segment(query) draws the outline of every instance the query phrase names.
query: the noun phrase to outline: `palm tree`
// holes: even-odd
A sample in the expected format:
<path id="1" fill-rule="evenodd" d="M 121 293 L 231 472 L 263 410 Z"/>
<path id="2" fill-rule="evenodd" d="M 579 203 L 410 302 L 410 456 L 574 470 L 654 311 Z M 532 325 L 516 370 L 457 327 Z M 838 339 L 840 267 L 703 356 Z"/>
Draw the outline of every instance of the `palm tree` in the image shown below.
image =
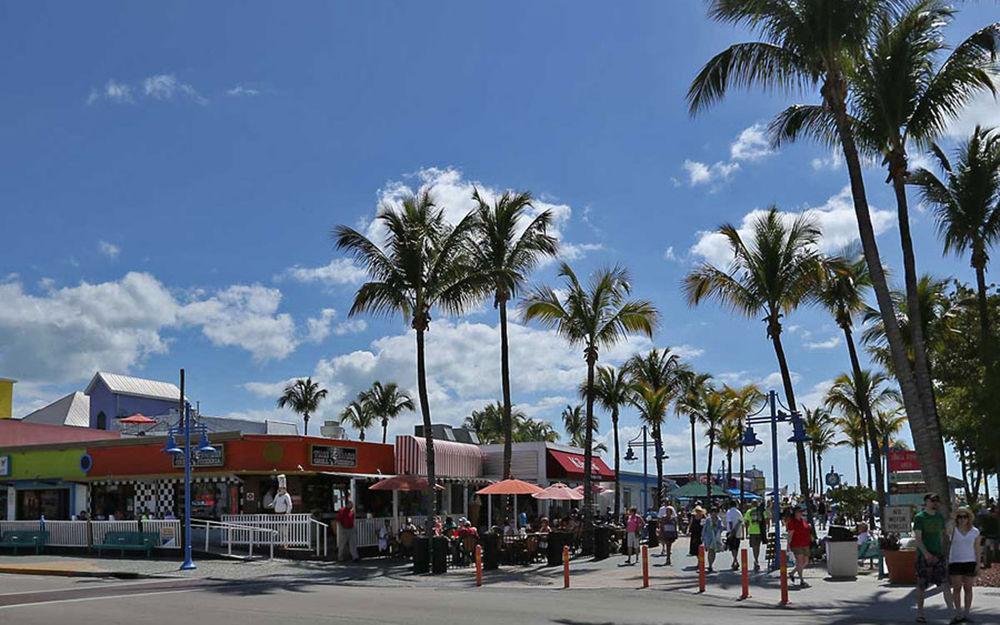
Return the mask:
<path id="1" fill-rule="evenodd" d="M 669 348 L 651 350 L 645 354 L 637 354 L 629 358 L 623 367 L 628 373 L 634 396 L 632 403 L 639 409 L 642 420 L 650 427 L 655 444 L 656 454 L 657 484 L 655 506 L 659 507 L 663 489 L 663 472 L 662 427 L 667 410 L 679 387 L 681 379 L 680 372 L 684 369 L 677 354 L 671 353 Z"/>
<path id="2" fill-rule="evenodd" d="M 401 391 L 396 383 L 391 382 L 384 384 L 377 380 L 365 393 L 365 401 L 369 404 L 374 417 L 380 419 L 382 427 L 382 444 L 386 443 L 388 423 L 395 418 L 404 411 L 414 411 L 414 405 L 409 395 Z"/>
<path id="3" fill-rule="evenodd" d="M 821 275 L 821 264 L 816 248 L 820 232 L 807 216 L 799 215 L 788 225 L 773 206 L 765 214 L 755 218 L 750 227 L 752 233 L 746 241 L 734 225 L 725 224 L 718 230 L 726 238 L 734 258 L 727 272 L 709 263 L 702 263 L 686 277 L 683 285 L 689 305 L 696 305 L 705 299 L 713 298 L 737 313 L 749 318 L 763 318 L 778 362 L 788 407 L 793 413 L 797 409 L 792 381 L 781 339 L 781 318 L 792 311 L 813 294 Z M 805 450 L 799 441 L 796 445 L 800 484 L 811 517 Z"/>
<path id="4" fill-rule="evenodd" d="M 866 423 L 866 414 L 898 403 L 901 399 L 898 391 L 890 386 L 890 378 L 885 373 L 868 370 L 861 370 L 857 375 L 842 374 L 835 379 L 825 398 L 824 405 L 827 410 L 840 412 L 852 425 L 860 420 L 868 434 L 863 441 L 867 463 L 869 459 L 869 452 L 875 463 L 881 462 L 881 456 L 878 452 L 880 446 L 874 418 Z M 876 470 L 876 481 L 881 480 L 881 469 Z M 869 468 L 868 481 L 871 484 L 871 473 Z"/>
<path id="5" fill-rule="evenodd" d="M 875 413 L 875 423 L 880 442 L 892 449 L 897 441 L 893 438 L 902 431 L 903 427 L 907 422 L 907 418 L 899 413 L 898 407 L 894 409 L 880 410 Z"/>
<path id="6" fill-rule="evenodd" d="M 823 496 L 824 481 L 822 460 L 825 453 L 836 444 L 836 433 L 829 415 L 822 410 L 818 408 L 811 412 L 818 418 L 805 429 L 810 438 L 809 445 L 815 457 L 817 465 L 817 471 L 815 475 L 819 494 Z"/>
<path id="7" fill-rule="evenodd" d="M 731 411 L 731 406 L 718 432 L 717 445 L 726 455 L 726 490 L 731 482 L 733 473 L 732 468 L 732 458 L 733 454 L 742 448 L 743 433 L 740 421 Z M 723 395 L 730 401 L 729 397 L 723 390 Z"/>
<path id="8" fill-rule="evenodd" d="M 698 421 L 704 428 L 709 439 L 707 460 L 705 473 L 707 496 L 711 501 L 712 493 L 712 465 L 714 448 L 719 437 L 722 426 L 727 420 L 727 416 L 730 412 L 727 397 L 710 385 L 706 385 L 696 394 L 685 398 L 686 410 L 689 414 L 694 413 Z"/>
<path id="9" fill-rule="evenodd" d="M 617 369 L 607 366 L 599 366 L 596 371 L 595 394 L 596 401 L 606 410 L 610 412 L 613 432 L 615 491 L 614 518 L 619 520 L 621 511 L 619 474 L 620 468 L 619 419 L 620 409 L 630 402 L 631 389 L 627 373 L 621 368 Z"/>
<path id="10" fill-rule="evenodd" d="M 359 441 L 365 441 L 365 430 L 372 426 L 376 419 L 376 415 L 373 410 L 373 406 L 364 393 L 360 393 L 356 399 L 349 403 L 347 407 L 341 412 L 341 418 L 343 422 L 353 427 L 359 431 Z"/>
<path id="11" fill-rule="evenodd" d="M 303 415 L 304 429 L 304 435 L 308 436 L 308 425 L 310 414 L 315 413 L 321 400 L 327 396 L 327 390 L 321 388 L 319 384 L 312 381 L 310 376 L 305 379 L 298 379 L 286 386 L 281 396 L 277 401 L 277 408 L 289 407 L 296 413 Z"/>
<path id="12" fill-rule="evenodd" d="M 547 233 L 552 217 L 550 211 L 544 211 L 529 221 L 528 211 L 531 207 L 531 195 L 527 193 L 504 193 L 490 205 L 475 189 L 472 197 L 478 206 L 476 213 L 475 243 L 471 248 L 471 255 L 476 268 L 487 277 L 494 295 L 494 307 L 498 309 L 501 343 L 501 379 L 503 402 L 503 427 L 504 437 L 503 478 L 510 478 L 513 430 L 511 415 L 512 405 L 511 401 L 507 312 L 507 301 L 516 297 L 525 284 L 528 275 L 544 257 L 556 255 L 557 240 Z"/>
<path id="13" fill-rule="evenodd" d="M 588 435 L 585 429 L 585 418 L 583 414 L 583 406 L 579 404 L 573 406 L 567 405 L 564 409 L 561 416 L 564 426 L 564 428 L 569 436 L 569 444 L 576 447 L 585 448 Z M 591 436 L 599 430 L 599 422 L 595 416 L 591 421 Z M 607 448 L 602 442 L 592 446 L 595 452 L 606 452 Z"/>
<path id="14" fill-rule="evenodd" d="M 932 355 L 939 352 L 939 347 L 944 335 L 947 331 L 947 321 L 950 317 L 953 304 L 947 293 L 949 281 L 924 274 L 918 282 L 917 297 L 923 335 Z M 864 323 L 868 325 L 862 334 L 862 342 L 866 344 L 873 359 L 894 373 L 895 364 L 889 352 L 884 324 L 880 314 L 869 310 L 864 316 Z M 910 335 L 908 331 L 911 321 L 908 303 L 904 294 L 898 291 L 893 291 L 892 296 L 897 307 L 896 316 L 898 326 L 906 331 L 905 345 L 907 358 L 912 362 L 912 349 Z M 929 364 L 933 374 L 934 365 L 933 357 Z"/>
<path id="15" fill-rule="evenodd" d="M 495 444 L 502 443 L 504 439 L 503 426 L 503 406 L 495 401 L 479 410 L 474 410 L 464 421 L 463 426 L 475 432 L 481 444 Z"/>
<path id="16" fill-rule="evenodd" d="M 514 442 L 557 442 L 559 439 L 559 435 L 554 429 L 551 423 L 544 421 L 524 417 L 519 419 L 515 418 L 514 423 Z M 523 413 L 514 408 L 514 417 L 523 416 Z"/>
<path id="17" fill-rule="evenodd" d="M 645 300 L 630 300 L 631 284 L 627 271 L 619 267 L 601 270 L 593 275 L 585 287 L 567 263 L 561 263 L 559 274 L 565 281 L 564 296 L 547 287 L 538 287 L 529 294 L 524 305 L 525 320 L 535 319 L 554 329 L 572 344 L 582 346 L 587 368 L 586 419 L 588 423 L 593 421 L 595 371 L 600 351 L 626 339 L 629 334 L 641 333 L 651 337 L 659 315 L 653 304 Z M 584 449 L 584 524 L 589 536 L 593 527 L 593 492 L 591 486 L 593 428 L 587 427 Z"/>
<path id="18" fill-rule="evenodd" d="M 906 356 L 904 340 L 895 316 L 895 310 L 878 249 L 866 194 L 860 154 L 855 136 L 855 122 L 848 110 L 851 67 L 863 57 L 863 51 L 876 29 L 878 17 L 896 6 L 894 0 L 814 0 L 807 2 L 764 2 L 760 0 L 711 0 L 709 13 L 716 21 L 745 26 L 757 32 L 763 40 L 732 45 L 709 61 L 694 80 L 689 90 L 688 97 L 692 114 L 721 99 L 731 86 L 741 87 L 758 86 L 766 90 L 799 90 L 819 86 L 822 105 L 795 106 L 782 113 L 773 124 L 775 138 L 794 138 L 800 130 L 827 138 L 831 129 L 843 152 L 863 251 L 871 276 L 878 307 L 884 323 L 889 347 L 909 418 L 920 434 L 921 462 L 929 476 L 928 483 L 944 499 L 947 494 L 946 470 L 936 414 L 927 380 L 918 380 Z"/>
<path id="19" fill-rule="evenodd" d="M 697 478 L 697 449 L 696 442 L 697 408 L 699 398 L 709 384 L 712 376 L 706 373 L 698 374 L 688 370 L 680 373 L 680 379 L 681 389 L 675 405 L 675 411 L 680 415 L 685 415 L 689 417 L 691 437 L 692 465 L 692 479 Z"/>
<path id="20" fill-rule="evenodd" d="M 848 445 L 853 449 L 856 474 L 856 486 L 861 486 L 860 462 L 859 457 L 861 448 L 865 449 L 866 463 L 869 457 L 867 443 L 867 431 L 863 417 L 860 413 L 853 415 L 849 415 L 834 418 L 835 424 L 840 428 L 845 437 L 839 444 L 844 445 Z M 868 472 L 868 487 L 871 488 L 871 471 L 869 467 Z"/>
<path id="21" fill-rule="evenodd" d="M 749 384 L 738 388 L 734 388 L 724 385 L 723 390 L 727 397 L 730 410 L 730 419 L 736 422 L 740 436 L 740 441 L 738 447 L 739 454 L 740 492 L 740 499 L 741 507 L 744 502 L 745 494 L 744 469 L 744 450 L 742 444 L 742 434 L 745 428 L 745 424 L 747 417 L 760 409 L 762 400 L 766 397 L 762 390 L 755 384 Z"/>
<path id="22" fill-rule="evenodd" d="M 913 173 L 908 182 L 919 187 L 924 203 L 935 208 L 939 232 L 944 241 L 944 251 L 959 254 L 969 252 L 976 276 L 980 329 L 980 342 L 987 374 L 984 386 L 992 389 L 997 383 L 996 354 L 987 298 L 986 269 L 989 259 L 989 251 L 1000 239 L 1000 134 L 992 130 L 984 130 L 977 126 L 972 136 L 958 148 L 955 167 L 936 144 L 931 150 L 946 177 L 944 182 L 928 169 L 920 169 Z"/>
<path id="23" fill-rule="evenodd" d="M 427 390 L 425 359 L 425 335 L 430 325 L 432 309 L 439 308 L 448 313 L 459 314 L 481 299 L 487 288 L 480 276 L 472 272 L 467 254 L 469 237 L 476 220 L 471 213 L 452 226 L 445 221 L 443 211 L 435 206 L 428 192 L 404 198 L 398 211 L 392 206 L 382 206 L 375 220 L 385 231 L 385 243 L 381 246 L 349 226 L 337 226 L 333 232 L 337 248 L 347 251 L 364 266 L 371 279 L 357 290 L 349 316 L 365 312 L 380 316 L 401 314 L 415 331 L 418 394 L 422 416 L 425 441 L 428 484 L 436 484 L 436 474 L 431 415 Z M 429 532 L 432 517 L 438 513 L 437 500 L 431 487 L 425 493 Z"/>

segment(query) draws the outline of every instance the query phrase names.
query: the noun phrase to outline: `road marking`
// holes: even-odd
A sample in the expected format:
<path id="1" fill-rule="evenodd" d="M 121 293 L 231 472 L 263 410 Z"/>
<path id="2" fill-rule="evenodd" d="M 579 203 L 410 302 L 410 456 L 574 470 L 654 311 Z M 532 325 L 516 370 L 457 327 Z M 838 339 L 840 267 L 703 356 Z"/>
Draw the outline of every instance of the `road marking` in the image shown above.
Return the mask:
<path id="1" fill-rule="evenodd" d="M 175 594 L 197 592 L 203 588 L 193 588 L 190 589 L 155 591 L 143 593 L 131 593 L 115 595 L 105 595 L 93 597 L 88 597 L 64 599 L 60 599 L 56 600 L 6 605 L 0 606 L 0 610 L 25 607 L 40 606 L 74 602 L 79 602 L 111 599 L 169 594 Z"/>
<path id="2" fill-rule="evenodd" d="M 113 587 L 117 589 L 128 588 L 153 584 L 162 584 L 165 580 L 161 579 L 138 582 L 127 584 L 115 584 L 113 579 L 106 580 L 102 579 L 100 584 L 88 586 L 81 586 L 65 587 L 49 589 L 41 589 L 4 593 L 0 593 L 0 598 L 5 597 L 30 594 L 49 593 L 74 592 L 85 590 L 95 590 L 108 587 Z M 38 576 L 30 576 L 36 579 Z"/>

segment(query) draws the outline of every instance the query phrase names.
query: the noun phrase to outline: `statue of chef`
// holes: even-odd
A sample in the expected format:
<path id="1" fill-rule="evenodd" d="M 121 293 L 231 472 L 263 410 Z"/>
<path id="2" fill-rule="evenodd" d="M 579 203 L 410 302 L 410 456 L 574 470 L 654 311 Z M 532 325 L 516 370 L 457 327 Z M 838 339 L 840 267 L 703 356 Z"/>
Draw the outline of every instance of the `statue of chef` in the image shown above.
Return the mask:
<path id="1" fill-rule="evenodd" d="M 277 493 L 274 497 L 269 507 L 273 508 L 274 512 L 278 514 L 291 514 L 292 510 L 292 499 L 287 489 L 287 483 L 285 474 L 277 475 L 278 487 Z"/>

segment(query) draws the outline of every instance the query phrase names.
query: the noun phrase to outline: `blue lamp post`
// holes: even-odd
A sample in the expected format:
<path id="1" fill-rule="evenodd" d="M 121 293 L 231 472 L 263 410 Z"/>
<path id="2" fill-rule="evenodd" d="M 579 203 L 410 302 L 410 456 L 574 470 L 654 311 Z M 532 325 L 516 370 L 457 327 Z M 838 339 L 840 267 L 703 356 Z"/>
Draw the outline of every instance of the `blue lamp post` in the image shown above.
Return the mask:
<path id="1" fill-rule="evenodd" d="M 184 393 L 185 381 L 184 370 L 180 369 L 180 418 L 178 423 L 168 429 L 166 442 L 163 451 L 170 454 L 184 454 L 185 463 L 184 468 L 184 559 L 179 570 L 191 570 L 197 568 L 193 561 L 192 554 L 191 507 L 191 472 L 192 468 L 191 437 L 192 428 L 201 434 L 196 452 L 214 452 L 215 448 L 211 446 L 207 434 L 207 427 L 203 424 L 195 424 L 193 428 L 191 422 L 191 405 L 186 401 Z M 184 443 L 183 448 L 177 446 L 176 435 L 182 435 Z"/>
<path id="2" fill-rule="evenodd" d="M 643 449 L 643 507 L 642 516 L 645 517 L 649 509 L 648 502 L 648 458 L 645 450 L 651 446 L 655 448 L 655 454 L 654 458 L 661 459 L 666 459 L 669 457 L 663 453 L 662 443 L 658 439 L 650 443 L 647 439 L 648 433 L 647 426 L 643 425 L 640 434 L 627 443 L 627 450 L 623 460 L 631 464 L 637 459 L 633 449 L 638 448 Z M 642 441 L 638 442 L 640 436 Z"/>
<path id="3" fill-rule="evenodd" d="M 773 479 L 772 496 L 772 515 L 774 523 L 774 550 L 775 558 L 770 565 L 773 571 L 777 566 L 777 558 L 781 550 L 781 523 L 777 444 L 777 426 L 779 422 L 791 421 L 793 428 L 793 434 L 787 441 L 792 443 L 805 442 L 810 440 L 805 431 L 801 416 L 797 411 L 793 411 L 790 415 L 777 409 L 777 394 L 773 390 L 768 393 L 769 415 L 756 417 L 752 415 L 746 419 L 746 427 L 741 445 L 746 448 L 751 454 L 757 446 L 762 444 L 753 429 L 753 424 L 771 424 L 771 450 Z"/>

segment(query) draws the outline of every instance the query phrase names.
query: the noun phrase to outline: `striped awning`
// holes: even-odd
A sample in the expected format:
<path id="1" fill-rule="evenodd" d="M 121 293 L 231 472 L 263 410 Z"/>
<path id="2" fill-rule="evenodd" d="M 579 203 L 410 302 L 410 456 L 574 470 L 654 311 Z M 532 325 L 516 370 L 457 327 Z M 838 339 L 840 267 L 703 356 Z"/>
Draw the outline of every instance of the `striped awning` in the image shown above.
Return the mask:
<path id="1" fill-rule="evenodd" d="M 482 476 L 483 455 L 479 447 L 475 445 L 434 439 L 434 443 L 436 475 L 440 477 L 452 477 L 465 478 Z M 395 454 L 396 474 L 427 476 L 426 455 L 426 440 L 411 435 L 397 436 L 395 444 Z"/>

